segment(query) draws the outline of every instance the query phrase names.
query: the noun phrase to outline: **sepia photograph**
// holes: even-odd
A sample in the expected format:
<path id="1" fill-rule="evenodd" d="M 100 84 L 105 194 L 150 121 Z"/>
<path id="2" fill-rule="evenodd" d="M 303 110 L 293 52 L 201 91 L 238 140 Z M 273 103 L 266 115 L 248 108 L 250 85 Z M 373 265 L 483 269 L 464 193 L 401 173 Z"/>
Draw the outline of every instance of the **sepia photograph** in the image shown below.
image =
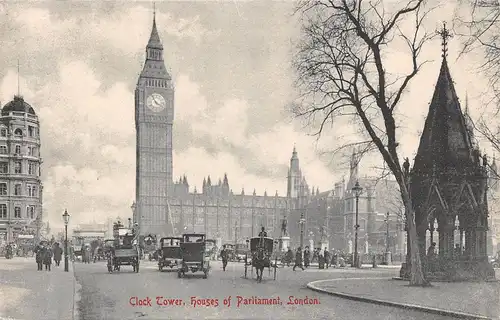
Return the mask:
<path id="1" fill-rule="evenodd" d="M 232 319 L 395 320 L 500 319 L 500 177 L 495 160 L 500 156 L 500 0 L 112 0 L 2 0 L 0 10 L 0 320 L 145 320 Z"/>

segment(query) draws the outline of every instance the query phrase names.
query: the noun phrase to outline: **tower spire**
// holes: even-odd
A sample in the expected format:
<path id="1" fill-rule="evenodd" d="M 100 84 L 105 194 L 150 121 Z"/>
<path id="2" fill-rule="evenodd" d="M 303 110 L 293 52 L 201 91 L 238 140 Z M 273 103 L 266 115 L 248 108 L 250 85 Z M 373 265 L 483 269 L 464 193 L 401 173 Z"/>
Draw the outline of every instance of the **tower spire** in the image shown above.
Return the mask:
<path id="1" fill-rule="evenodd" d="M 442 56 L 444 60 L 446 60 L 448 48 L 447 49 L 448 42 L 448 38 L 452 38 L 453 36 L 446 27 L 446 22 L 443 22 L 443 28 L 439 31 L 437 31 L 437 34 L 441 36 L 442 40 Z"/>

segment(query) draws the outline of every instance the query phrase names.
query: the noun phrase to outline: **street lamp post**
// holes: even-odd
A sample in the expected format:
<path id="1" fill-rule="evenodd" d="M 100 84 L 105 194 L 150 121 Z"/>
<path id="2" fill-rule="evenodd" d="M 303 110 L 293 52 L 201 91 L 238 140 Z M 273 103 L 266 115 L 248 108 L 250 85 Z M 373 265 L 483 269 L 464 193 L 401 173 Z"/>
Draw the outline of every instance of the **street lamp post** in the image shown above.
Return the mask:
<path id="1" fill-rule="evenodd" d="M 391 265 L 392 263 L 391 253 L 390 248 L 389 242 L 390 242 L 389 223 L 389 212 L 387 212 L 385 221 L 386 223 L 386 237 L 385 264 L 387 265 Z"/>
<path id="2" fill-rule="evenodd" d="M 67 211 L 67 209 L 65 209 L 65 211 L 63 215 L 62 214 L 65 227 L 65 241 L 64 260 L 64 271 L 67 272 L 69 271 L 68 267 L 68 232 L 67 234 L 69 220 L 70 216 Z"/>
<path id="3" fill-rule="evenodd" d="M 304 212 L 301 212 L 301 217 L 299 221 L 300 227 L 300 245 L 301 249 L 303 248 L 304 234 L 304 225 L 306 221 L 304 217 Z"/>
<path id="4" fill-rule="evenodd" d="M 361 195 L 363 188 L 361 187 L 360 186 L 358 181 L 356 181 L 355 185 L 352 189 L 355 195 L 356 200 L 355 209 L 355 235 L 354 252 L 353 267 L 359 268 L 358 244 L 358 238 L 359 220 L 358 222 L 359 216 L 358 208 L 359 200 L 359 196 Z"/>

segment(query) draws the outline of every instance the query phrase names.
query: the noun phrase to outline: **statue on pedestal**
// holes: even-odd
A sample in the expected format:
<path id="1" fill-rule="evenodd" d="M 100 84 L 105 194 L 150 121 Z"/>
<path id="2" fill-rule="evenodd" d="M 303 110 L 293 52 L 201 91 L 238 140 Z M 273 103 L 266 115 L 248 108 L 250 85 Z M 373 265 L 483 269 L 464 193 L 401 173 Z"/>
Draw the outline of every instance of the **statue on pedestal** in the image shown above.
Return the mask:
<path id="1" fill-rule="evenodd" d="M 282 236 L 288 236 L 287 229 L 287 220 L 285 219 L 283 219 L 282 222 L 281 230 Z"/>

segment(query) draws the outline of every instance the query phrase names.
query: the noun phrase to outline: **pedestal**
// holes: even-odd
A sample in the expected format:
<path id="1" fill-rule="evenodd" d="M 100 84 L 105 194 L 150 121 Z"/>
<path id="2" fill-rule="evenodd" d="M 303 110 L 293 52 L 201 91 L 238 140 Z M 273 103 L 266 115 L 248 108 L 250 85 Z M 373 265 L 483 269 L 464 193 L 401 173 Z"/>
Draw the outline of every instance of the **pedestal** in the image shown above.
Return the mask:
<path id="1" fill-rule="evenodd" d="M 321 250 L 324 251 L 326 247 L 327 250 L 329 250 L 329 245 L 327 241 L 322 241 L 321 244 Z"/>
<path id="2" fill-rule="evenodd" d="M 284 253 L 285 252 L 288 250 L 290 243 L 290 237 L 286 236 L 284 236 L 280 238 L 281 244 L 281 249 Z"/>
<path id="3" fill-rule="evenodd" d="M 310 250 L 314 250 L 314 241 L 315 240 L 311 239 L 309 241 L 309 246 Z"/>
<path id="4" fill-rule="evenodd" d="M 385 256 L 384 263 L 386 265 L 392 265 L 392 255 L 390 251 L 386 251 L 388 252 L 385 252 Z"/>

